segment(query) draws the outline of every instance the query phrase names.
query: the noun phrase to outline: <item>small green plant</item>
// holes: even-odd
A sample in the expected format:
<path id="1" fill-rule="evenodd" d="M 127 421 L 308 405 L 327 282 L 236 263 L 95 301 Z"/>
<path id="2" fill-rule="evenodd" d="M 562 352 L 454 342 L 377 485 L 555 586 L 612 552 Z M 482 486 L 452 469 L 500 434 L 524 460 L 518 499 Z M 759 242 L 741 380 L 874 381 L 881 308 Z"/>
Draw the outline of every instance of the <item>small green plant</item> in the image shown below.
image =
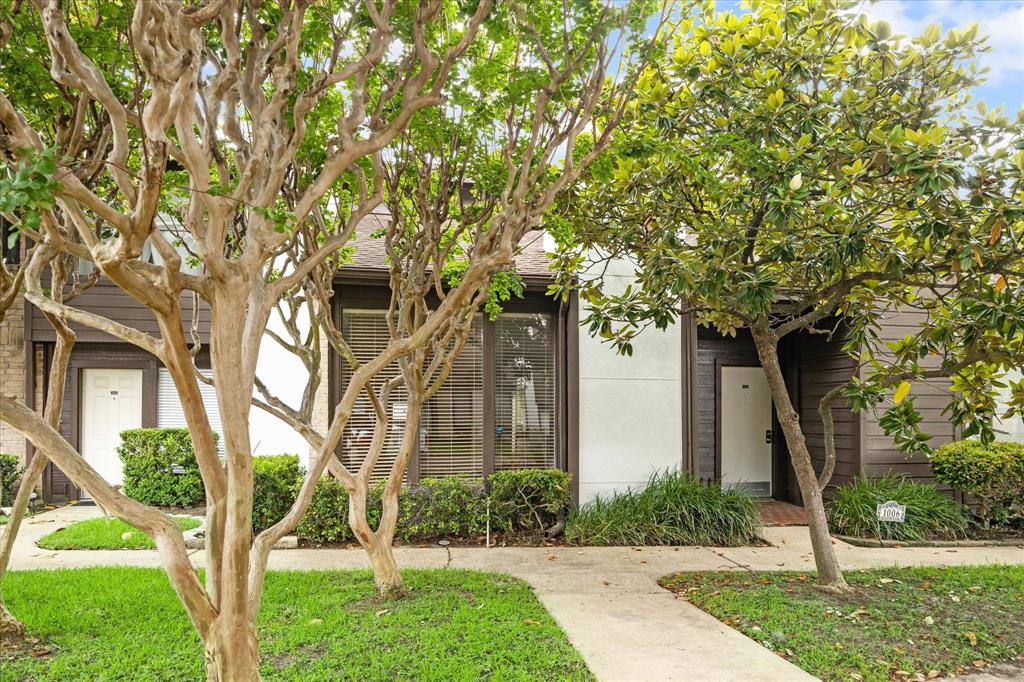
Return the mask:
<path id="1" fill-rule="evenodd" d="M 272 456 L 259 456 L 253 458 L 253 533 L 259 533 L 275 524 L 283 518 L 295 501 L 302 480 L 303 472 L 299 464 L 299 459 L 297 455 L 284 454 Z"/>
<path id="2" fill-rule="evenodd" d="M 936 480 L 972 496 L 978 502 L 978 515 L 984 527 L 988 528 L 993 520 L 1005 520 L 1009 516 L 1012 505 L 1024 503 L 1024 443 L 1004 442 L 983 443 L 975 440 L 963 440 L 943 445 L 933 453 L 931 463 Z"/>
<path id="3" fill-rule="evenodd" d="M 18 456 L 6 453 L 0 453 L 0 506 L 11 506 L 17 489 L 17 486 L 24 469 L 20 464 Z"/>
<path id="4" fill-rule="evenodd" d="M 749 543 L 755 538 L 759 523 L 759 516 L 753 500 L 742 491 L 722 489 L 719 485 L 702 483 L 687 472 L 670 471 L 653 474 L 645 488 L 616 494 L 608 498 L 599 497 L 573 511 L 568 518 L 565 535 L 568 541 L 582 545 L 702 545 L 735 546 Z"/>
<path id="5" fill-rule="evenodd" d="M 850 484 L 836 489 L 827 507 L 829 523 L 833 532 L 849 536 L 890 540 L 913 541 L 932 539 L 953 539 L 965 537 L 971 524 L 968 512 L 947 494 L 928 484 L 917 483 L 901 475 L 888 474 L 878 479 L 858 478 Z M 893 500 L 906 507 L 906 520 L 902 523 L 878 521 L 877 505 Z"/>
<path id="6" fill-rule="evenodd" d="M 189 431 L 181 428 L 143 428 L 123 431 L 121 435 L 121 443 L 117 451 L 123 463 L 123 492 L 128 496 L 145 504 L 158 506 L 184 508 L 200 505 L 205 501 L 204 483 L 196 460 Z"/>
<path id="7" fill-rule="evenodd" d="M 523 469 L 495 472 L 489 479 L 492 518 L 499 519 L 504 525 L 503 530 L 519 529 L 537 532 L 542 532 L 554 524 L 560 514 L 566 511 L 570 503 L 570 491 L 571 475 L 566 472 L 554 469 Z"/>

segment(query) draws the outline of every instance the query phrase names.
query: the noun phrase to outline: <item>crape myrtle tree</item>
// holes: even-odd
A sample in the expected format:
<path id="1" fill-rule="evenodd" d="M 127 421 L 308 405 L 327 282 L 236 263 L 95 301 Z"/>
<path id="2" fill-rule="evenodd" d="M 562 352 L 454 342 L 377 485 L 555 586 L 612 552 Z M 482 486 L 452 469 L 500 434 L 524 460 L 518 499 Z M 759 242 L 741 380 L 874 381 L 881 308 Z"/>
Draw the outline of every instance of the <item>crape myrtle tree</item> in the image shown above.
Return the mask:
<path id="1" fill-rule="evenodd" d="M 376 418 L 358 470 L 349 471 L 336 459 L 327 468 L 349 492 L 349 521 L 356 537 L 369 554 L 381 597 L 403 594 L 403 584 L 392 550 L 401 485 L 419 437 L 422 408 L 441 389 L 468 338 L 477 311 L 496 317 L 503 301 L 522 293 L 523 285 L 510 262 L 525 234 L 540 228 L 541 217 L 559 193 L 604 149 L 624 109 L 637 75 L 636 62 L 650 54 L 653 43 L 642 34 L 663 29 L 668 15 L 654 13 L 655 3 L 619 4 L 614 12 L 601 3 L 556 4 L 532 4 L 528 12 L 514 6 L 496 8 L 484 26 L 488 38 L 469 47 L 463 69 L 449 78 L 445 106 L 419 112 L 399 138 L 357 174 L 357 186 L 379 197 L 378 213 L 362 215 L 387 257 L 390 295 L 384 319 L 391 344 L 400 344 L 446 316 L 424 342 L 379 371 L 367 385 L 365 396 Z M 348 261 L 352 252 L 344 249 L 315 268 L 279 306 L 284 330 L 274 340 L 300 356 L 309 375 L 300 406 L 292 408 L 259 383 L 259 405 L 295 427 L 315 449 L 323 439 L 311 425 L 321 366 L 321 339 L 356 373 L 361 366 L 331 314 L 330 302 L 338 269 Z M 304 252 L 335 230 L 324 212 L 315 211 L 280 255 L 289 270 L 299 267 Z M 369 488 L 377 478 L 384 484 L 376 529 L 368 521 Z M 381 456 L 390 449 L 395 457 L 389 465 Z M 286 187 L 289 206 L 298 193 Z M 606 39 L 611 29 L 618 35 L 611 46 Z M 614 85 L 603 87 L 613 69 Z"/>
<path id="2" fill-rule="evenodd" d="M 628 355 L 634 337 L 648 325 L 663 329 L 685 313 L 726 335 L 748 329 L 765 372 L 807 513 L 820 585 L 831 590 L 847 588 L 829 537 L 822 495 L 836 461 L 831 406 L 843 393 L 855 409 L 880 409 L 882 424 L 904 451 L 928 449 L 911 393 L 913 381 L 952 376 L 949 413 L 971 433 L 991 438 L 992 392 L 1002 372 L 1020 362 L 1024 324 L 1022 288 L 1021 126 L 998 111 L 968 110 L 969 88 L 981 78 L 973 57 L 985 47 L 975 28 L 942 33 L 936 25 L 911 40 L 856 14 L 850 2 L 750 2 L 748 14 L 714 13 L 713 3 L 661 47 L 660 57 L 639 77 L 638 94 L 606 157 L 588 171 L 551 223 L 558 226 L 562 294 L 577 285 L 590 310 L 585 323 Z M 830 392 L 822 402 L 827 462 L 816 472 L 779 358 L 779 342 L 795 333 L 818 333 L 841 339 L 861 369 L 848 385 Z M 878 338 L 884 316 L 909 307 L 922 312 L 924 321 L 915 333 L 890 346 Z M 626 259 L 636 267 L 636 282 L 622 292 L 605 291 L 601 275 L 609 259 Z M 1023 407 L 1020 385 L 1010 410 Z"/>
<path id="3" fill-rule="evenodd" d="M 209 679 L 259 679 L 256 623 L 270 549 L 298 522 L 311 500 L 317 480 L 328 468 L 364 501 L 372 466 L 350 472 L 333 456 L 358 396 L 370 392 L 380 411 L 399 381 L 372 382 L 387 366 L 400 363 L 402 380 L 425 397 L 442 381 L 472 312 L 490 298 L 490 280 L 509 265 L 519 240 L 606 144 L 634 79 L 621 79 L 610 93 L 602 87 L 616 52 L 608 36 L 627 36 L 639 5 L 597 2 L 462 3 L 443 0 L 368 0 L 364 2 L 210 2 L 64 3 L 39 0 L 6 9 L 12 50 L 27 26 L 45 46 L 4 61 L 4 89 L 0 93 L 0 150 L 8 167 L 17 169 L 53 151 L 46 196 L 24 210 L 12 204 L 5 215 L 35 246 L 19 282 L 29 303 L 60 320 L 95 328 L 152 353 L 168 370 L 179 394 L 206 489 L 205 580 L 192 568 L 179 527 L 164 513 L 129 499 L 107 483 L 59 434 L 54 424 L 11 397 L 0 396 L 0 419 L 13 426 L 112 514 L 153 536 L 169 579 L 205 645 Z M 307 297 L 315 326 L 354 368 L 325 431 L 315 437 L 294 410 L 272 396 L 255 376 L 259 348 L 274 308 L 289 297 Z M 329 319 L 330 289 L 356 225 L 381 203 L 390 186 L 387 204 L 407 211 L 384 230 L 392 262 L 394 318 L 389 345 L 374 358 L 357 364 Z M 447 215 L 439 205 L 454 205 L 456 193 L 436 184 L 431 156 L 445 153 L 443 146 L 416 151 L 417 135 L 402 137 L 423 112 L 443 105 L 451 119 L 461 120 L 446 100 L 451 84 L 472 77 L 472 64 L 490 58 L 534 79 L 506 101 L 477 90 L 495 124 L 472 141 L 474 178 L 482 181 L 473 209 Z M 287 418 L 315 445 L 296 502 L 282 521 L 253 538 L 251 524 L 253 481 L 249 422 L 255 389 L 258 405 Z M 160 335 L 151 335 L 79 308 L 43 280 L 58 258 L 83 260 L 153 313 Z M 182 296 L 200 298 L 211 312 L 209 352 L 222 427 L 223 458 L 219 457 L 194 360 L 198 342 L 182 325 Z M 390 550 L 393 520 L 369 530 L 356 501 L 350 515 L 379 572 L 378 585 L 386 595 L 402 589 Z M 37 59 L 55 88 L 74 100 L 49 117 L 5 73 Z M 449 273 L 439 304 L 428 309 L 419 298 L 429 291 L 415 278 L 436 280 L 438 271 Z M 385 515 L 395 516 L 405 454 L 389 473 Z M 419 182 L 430 199 L 405 202 L 394 198 Z M 577 154 L 578 138 L 589 135 L 587 151 Z M 110 32 L 104 41 L 86 40 L 93 32 Z M 82 139 L 97 141 L 81 152 Z"/>

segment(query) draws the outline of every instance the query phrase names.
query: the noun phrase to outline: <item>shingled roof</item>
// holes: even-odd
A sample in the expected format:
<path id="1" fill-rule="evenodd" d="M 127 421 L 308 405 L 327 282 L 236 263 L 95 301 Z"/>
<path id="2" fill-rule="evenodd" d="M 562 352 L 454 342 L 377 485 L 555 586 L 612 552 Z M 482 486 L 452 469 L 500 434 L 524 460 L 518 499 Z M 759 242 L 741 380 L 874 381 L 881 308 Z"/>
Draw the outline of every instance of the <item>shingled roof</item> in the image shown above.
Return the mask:
<path id="1" fill-rule="evenodd" d="M 365 273 L 376 271 L 387 272 L 386 254 L 384 248 L 384 239 L 372 237 L 373 233 L 387 225 L 390 218 L 387 212 L 374 212 L 368 216 L 357 226 L 354 240 L 349 244 L 356 248 L 353 260 L 342 268 L 342 275 L 346 271 L 360 271 Z M 554 276 L 550 268 L 551 262 L 546 254 L 544 244 L 544 232 L 534 231 L 526 234 L 519 244 L 519 252 L 515 258 L 516 269 L 526 279 L 550 279 Z"/>

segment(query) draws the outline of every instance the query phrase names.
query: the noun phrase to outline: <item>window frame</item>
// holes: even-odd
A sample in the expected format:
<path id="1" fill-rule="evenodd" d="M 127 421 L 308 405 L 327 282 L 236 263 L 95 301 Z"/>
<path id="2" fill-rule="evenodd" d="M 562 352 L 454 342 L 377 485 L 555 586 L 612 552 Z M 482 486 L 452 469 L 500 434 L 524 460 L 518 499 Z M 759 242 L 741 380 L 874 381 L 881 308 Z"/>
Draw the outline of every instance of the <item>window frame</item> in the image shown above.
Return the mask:
<path id="1" fill-rule="evenodd" d="M 570 448 L 568 362 L 568 323 L 570 315 L 569 307 L 546 295 L 543 288 L 528 288 L 523 297 L 502 303 L 503 311 L 510 313 L 538 313 L 551 315 L 553 324 L 554 414 L 554 468 L 565 471 L 571 470 L 569 452 Z M 495 472 L 495 382 L 496 324 L 484 317 L 483 322 L 483 476 L 485 480 Z M 342 330 L 344 310 L 387 310 L 390 299 L 390 290 L 388 286 L 373 282 L 374 276 L 336 283 L 332 307 L 332 317 L 337 329 Z M 331 414 L 338 403 L 343 390 L 343 359 L 332 350 L 329 355 L 329 403 Z M 420 463 L 419 442 L 417 438 L 417 448 L 410 459 L 406 476 L 407 483 L 417 483 L 420 479 Z M 335 455 L 341 460 L 343 443 L 339 442 Z M 440 303 L 436 299 L 428 302 L 432 309 Z"/>

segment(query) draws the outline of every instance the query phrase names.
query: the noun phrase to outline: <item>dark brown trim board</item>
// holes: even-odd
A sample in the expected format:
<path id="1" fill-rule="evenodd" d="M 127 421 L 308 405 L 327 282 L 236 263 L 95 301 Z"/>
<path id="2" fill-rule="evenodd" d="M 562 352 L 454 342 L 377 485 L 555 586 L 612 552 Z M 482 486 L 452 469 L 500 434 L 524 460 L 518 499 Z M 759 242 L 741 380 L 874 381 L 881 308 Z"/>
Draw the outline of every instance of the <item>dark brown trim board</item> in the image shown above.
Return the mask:
<path id="1" fill-rule="evenodd" d="M 571 501 L 573 508 L 579 504 L 580 481 L 579 422 L 579 332 L 579 303 L 577 294 L 573 292 L 570 297 L 567 320 L 566 350 L 567 362 L 566 382 L 567 440 L 567 469 L 571 476 Z"/>
<path id="2" fill-rule="evenodd" d="M 495 414 L 495 365 L 493 360 L 495 353 L 495 326 L 491 324 L 483 324 L 483 424 L 482 429 L 483 435 L 482 472 L 485 479 L 495 472 L 495 431 L 496 427 Z"/>
<path id="3" fill-rule="evenodd" d="M 698 382 L 697 371 L 697 328 L 695 315 L 691 312 L 682 315 L 679 323 L 681 327 L 681 359 L 680 372 L 682 399 L 681 427 L 682 431 L 682 465 L 683 470 L 700 477 L 697 443 L 698 433 L 698 403 L 699 399 L 697 386 Z"/>

